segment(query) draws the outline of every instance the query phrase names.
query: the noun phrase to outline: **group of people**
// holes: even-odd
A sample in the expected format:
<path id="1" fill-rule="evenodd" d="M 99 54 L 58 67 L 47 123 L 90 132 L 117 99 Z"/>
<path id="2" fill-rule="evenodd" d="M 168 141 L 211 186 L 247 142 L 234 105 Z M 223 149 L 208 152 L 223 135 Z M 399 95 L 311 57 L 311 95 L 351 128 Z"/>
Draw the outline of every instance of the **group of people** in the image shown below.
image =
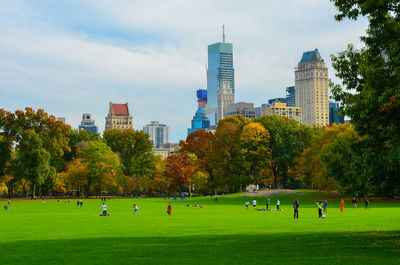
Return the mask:
<path id="1" fill-rule="evenodd" d="M 104 201 L 102 205 L 102 209 L 103 213 L 99 216 L 109 216 L 109 214 L 107 214 L 107 207 Z M 135 216 L 136 212 L 139 216 L 140 214 L 139 209 L 137 204 L 134 203 L 133 206 L 133 213 Z M 170 215 L 172 214 L 172 206 L 170 201 L 169 204 L 167 208 L 167 214 Z M 203 208 L 203 205 L 194 205 L 191 207 L 198 207 Z"/>
<path id="2" fill-rule="evenodd" d="M 328 204 L 327 200 L 324 200 L 324 202 L 320 201 L 314 203 L 317 205 L 319 218 L 326 218 L 326 215 L 322 213 L 326 213 L 327 211 Z M 298 220 L 299 212 L 299 201 L 296 199 L 293 203 L 294 215 L 295 220 L 297 218 Z M 270 207 L 271 202 L 269 198 L 266 202 L 266 209 L 264 210 L 271 210 Z M 343 212 L 344 210 L 344 200 L 342 199 L 340 203 L 340 211 Z M 369 201 L 366 197 L 365 200 L 365 210 L 369 209 Z M 254 199 L 252 202 L 253 206 L 253 210 L 256 210 L 257 205 L 257 201 Z M 357 202 L 355 198 L 352 199 L 353 208 L 357 208 Z M 280 201 L 278 198 L 276 205 L 276 210 L 280 211 Z M 245 209 L 248 210 L 250 203 L 249 201 L 245 201 Z"/>
<path id="3" fill-rule="evenodd" d="M 269 198 L 266 202 L 266 209 L 264 210 L 269 211 L 273 209 L 270 209 L 270 206 L 271 202 Z M 252 202 L 253 206 L 253 210 L 256 210 L 257 206 L 257 201 L 254 199 Z M 279 211 L 280 211 L 280 201 L 278 198 L 276 205 L 276 210 Z M 251 202 L 247 201 L 245 203 L 245 209 L 248 210 L 248 208 L 250 203 Z"/>
<path id="4" fill-rule="evenodd" d="M 77 207 L 80 207 L 78 206 L 82 207 L 83 205 L 83 201 L 81 200 L 77 200 Z"/>

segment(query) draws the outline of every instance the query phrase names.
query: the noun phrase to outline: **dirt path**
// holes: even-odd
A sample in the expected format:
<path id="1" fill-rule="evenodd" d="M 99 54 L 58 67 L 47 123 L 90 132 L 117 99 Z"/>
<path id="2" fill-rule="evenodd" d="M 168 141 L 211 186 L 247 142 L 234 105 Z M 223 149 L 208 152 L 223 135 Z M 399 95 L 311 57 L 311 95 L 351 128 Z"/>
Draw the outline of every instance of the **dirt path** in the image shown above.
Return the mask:
<path id="1" fill-rule="evenodd" d="M 284 194 L 291 194 L 298 193 L 298 191 L 294 190 L 282 189 L 278 189 L 272 190 L 266 189 L 264 190 L 260 190 L 254 193 L 255 192 L 248 192 L 244 194 L 245 196 L 254 197 L 267 197 Z"/>

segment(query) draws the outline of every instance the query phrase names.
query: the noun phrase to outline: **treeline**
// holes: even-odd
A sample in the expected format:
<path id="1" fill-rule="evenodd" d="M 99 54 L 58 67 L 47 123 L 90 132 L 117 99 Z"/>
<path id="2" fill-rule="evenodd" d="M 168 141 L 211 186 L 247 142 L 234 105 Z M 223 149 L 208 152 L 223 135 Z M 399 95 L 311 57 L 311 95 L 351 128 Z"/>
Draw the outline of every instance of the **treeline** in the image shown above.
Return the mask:
<path id="1" fill-rule="evenodd" d="M 0 182 L 3 186 L 2 191 L 9 196 L 16 194 L 34 197 L 38 195 L 100 195 L 105 191 L 112 195 L 143 194 L 157 196 L 171 195 L 182 192 L 199 195 L 244 191 L 249 184 L 290 188 L 307 187 L 325 190 L 338 190 L 343 193 L 360 196 L 370 192 L 381 192 L 370 188 L 379 185 L 371 178 L 365 181 L 363 173 L 366 167 L 361 154 L 355 149 L 363 139 L 358 135 L 351 124 L 335 125 L 323 128 L 300 125 L 296 121 L 274 116 L 267 116 L 251 120 L 242 116 L 232 116 L 218 122 L 216 133 L 200 130 L 189 135 L 186 140 L 180 142 L 180 150 L 164 159 L 159 156 L 154 156 L 148 134 L 142 131 L 128 130 L 107 130 L 102 135 L 74 130 L 43 111 L 26 108 L 25 111 L 8 112 L 0 109 Z"/>

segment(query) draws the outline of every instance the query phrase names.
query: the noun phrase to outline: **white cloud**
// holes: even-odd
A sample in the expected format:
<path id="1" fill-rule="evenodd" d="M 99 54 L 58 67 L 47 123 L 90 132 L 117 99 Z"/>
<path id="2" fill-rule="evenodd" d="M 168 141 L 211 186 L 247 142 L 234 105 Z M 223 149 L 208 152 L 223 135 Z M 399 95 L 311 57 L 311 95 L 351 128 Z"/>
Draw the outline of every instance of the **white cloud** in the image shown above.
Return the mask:
<path id="1" fill-rule="evenodd" d="M 59 2 L 62 9 L 52 2 L 42 2 L 42 6 L 35 6 L 32 2 L 14 1 L 5 3 L 0 15 L 0 107 L 14 109 L 28 106 L 41 107 L 57 116 L 66 116 L 69 123 L 77 127 L 83 112 L 92 113 L 99 127 L 104 129 L 104 117 L 108 111 L 108 102 L 128 102 L 134 117 L 136 128 L 140 128 L 151 120 L 158 120 L 171 126 L 172 141 L 184 138 L 191 119 L 196 109 L 195 90 L 206 85 L 204 65 L 207 61 L 207 45 L 221 40 L 221 26 L 225 22 L 227 31 L 227 40 L 234 43 L 234 65 L 236 73 L 236 98 L 261 104 L 269 98 L 283 96 L 285 87 L 294 84 L 293 70 L 303 51 L 318 48 L 330 68 L 329 55 L 344 49 L 351 42 L 360 45 L 358 37 L 365 31 L 365 21 L 336 23 L 333 18 L 336 11 L 330 1 L 310 0 L 275 1 L 178 1 L 76 1 Z"/>

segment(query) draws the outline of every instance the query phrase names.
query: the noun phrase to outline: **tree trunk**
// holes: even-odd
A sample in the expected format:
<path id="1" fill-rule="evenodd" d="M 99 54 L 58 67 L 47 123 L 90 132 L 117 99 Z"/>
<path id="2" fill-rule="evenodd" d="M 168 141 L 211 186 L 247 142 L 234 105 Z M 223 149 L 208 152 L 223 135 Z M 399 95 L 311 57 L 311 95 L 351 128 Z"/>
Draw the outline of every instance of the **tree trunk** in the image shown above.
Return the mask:
<path id="1" fill-rule="evenodd" d="M 91 182 L 89 178 L 87 185 L 86 183 L 85 192 L 85 198 L 88 198 L 90 185 L 91 183 Z"/>
<path id="2" fill-rule="evenodd" d="M 31 197 L 32 199 L 35 198 L 36 194 L 36 181 L 33 181 L 32 189 L 32 193 Z"/>
<path id="3" fill-rule="evenodd" d="M 274 176 L 274 188 L 277 189 L 277 170 L 275 166 L 272 167 L 272 168 Z"/>

